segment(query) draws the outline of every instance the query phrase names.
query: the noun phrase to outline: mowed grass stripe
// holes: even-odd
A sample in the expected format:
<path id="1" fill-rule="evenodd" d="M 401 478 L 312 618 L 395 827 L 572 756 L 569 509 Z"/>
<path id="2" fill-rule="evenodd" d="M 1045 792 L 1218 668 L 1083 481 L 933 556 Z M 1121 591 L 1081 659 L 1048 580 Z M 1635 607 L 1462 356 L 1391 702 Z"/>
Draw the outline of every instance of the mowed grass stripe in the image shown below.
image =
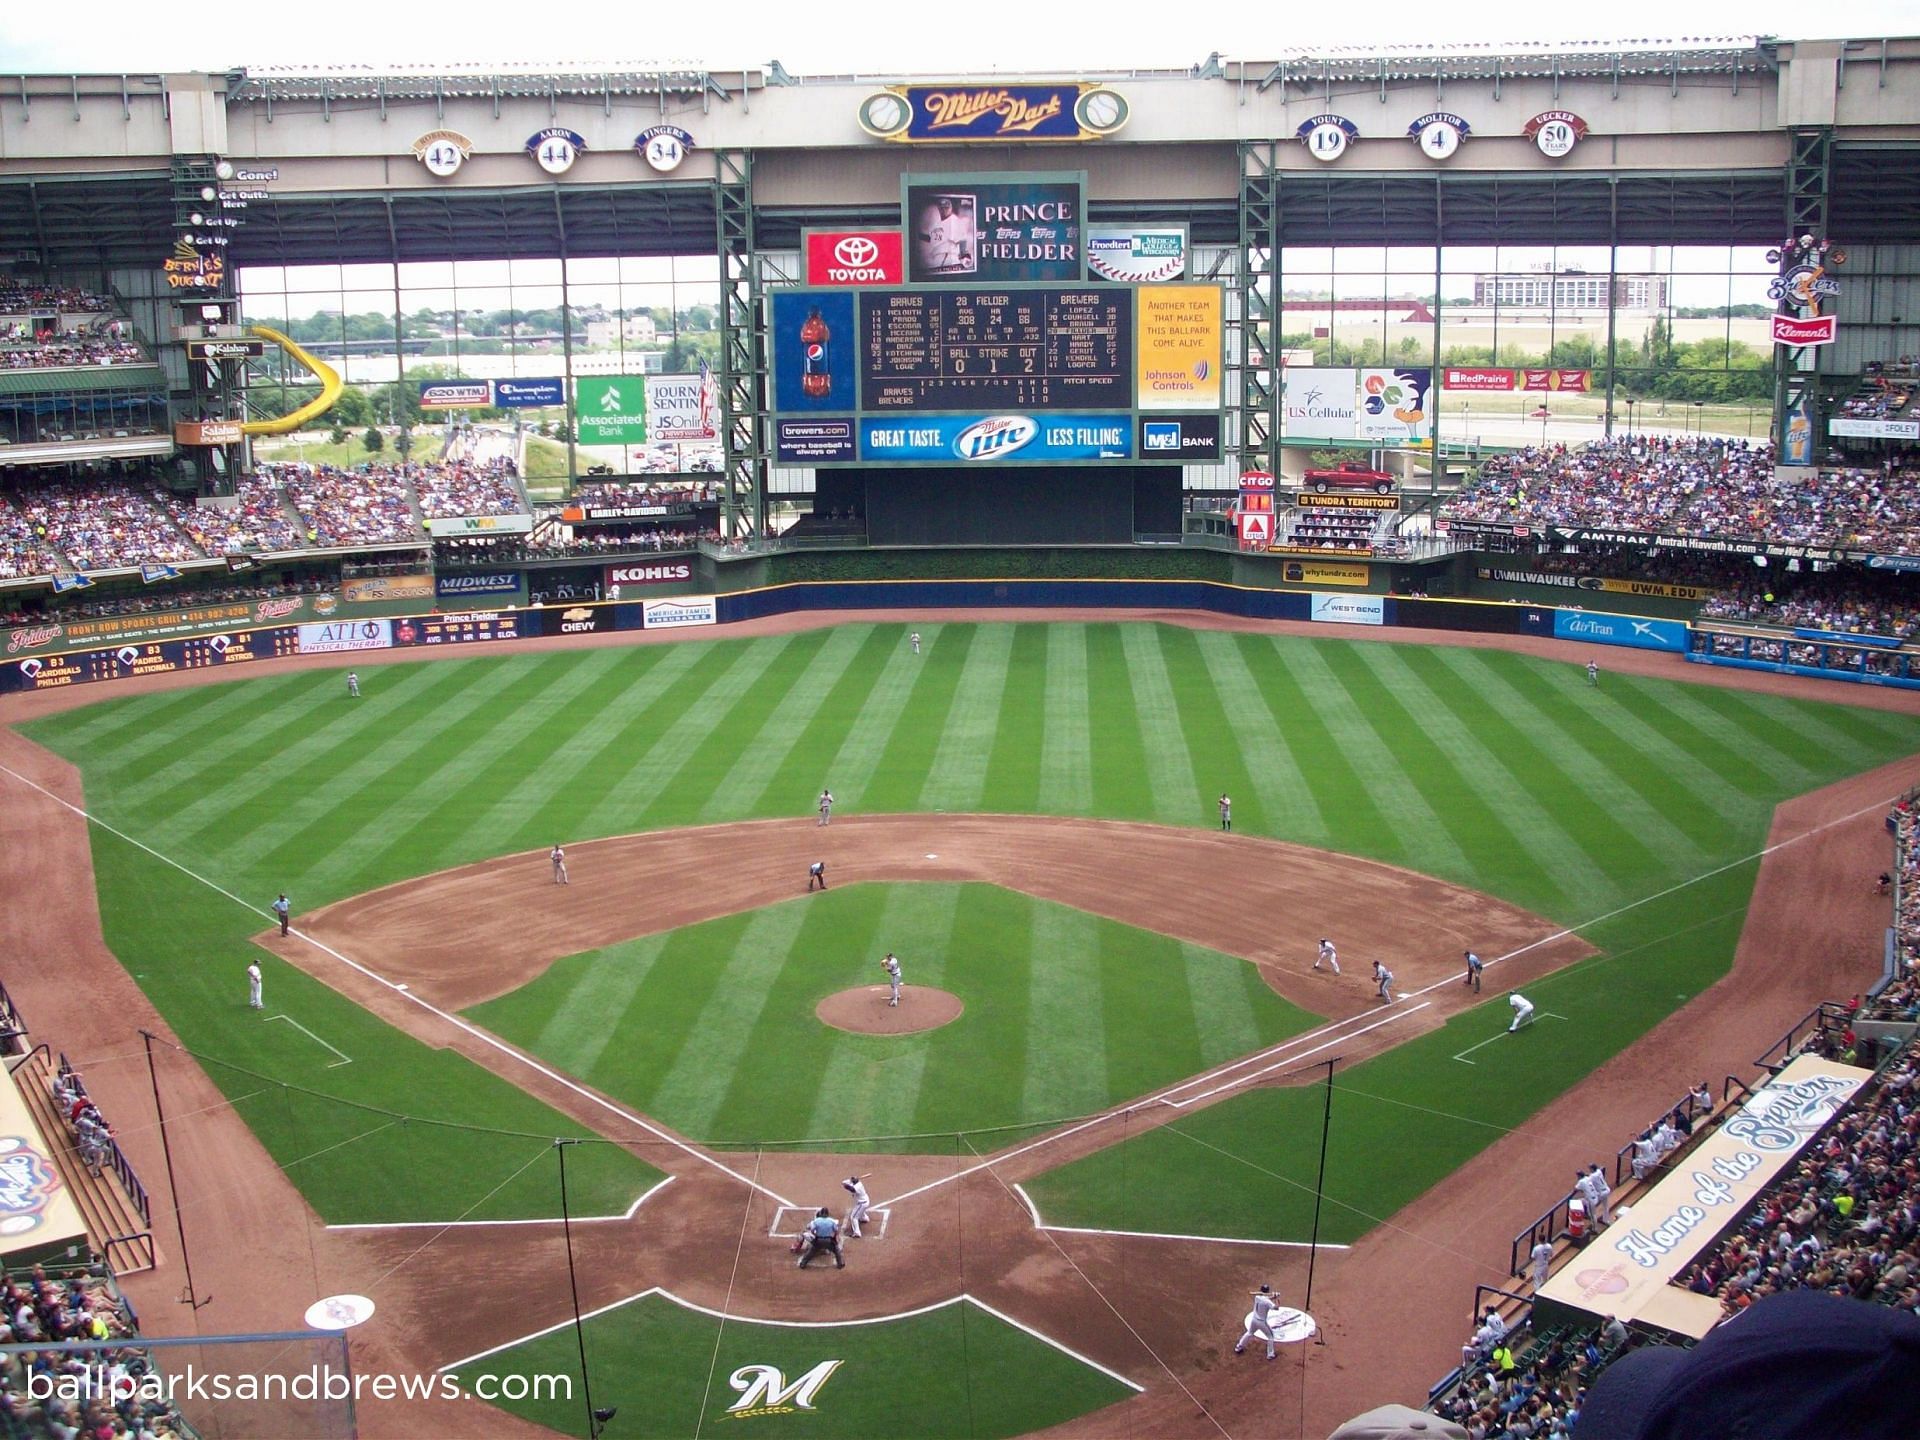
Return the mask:
<path id="1" fill-rule="evenodd" d="M 1104 995 L 1098 951 L 1098 928 L 1092 915 L 1050 904 L 1032 914 L 1028 1006 L 1028 1054 L 1046 1056 L 1046 1063 L 1025 1066 L 1022 1111 L 1026 1117 L 1082 1115 L 1102 1107 L 1109 1093 L 1108 1044 L 1103 1019 Z M 1062 1027 L 1061 1017 L 1071 1017 L 1073 1024 Z"/>
<path id="2" fill-rule="evenodd" d="M 1469 857 L 1474 871 L 1494 893 L 1526 895 L 1532 907 L 1549 914 L 1563 914 L 1567 897 L 1560 883 L 1569 856 L 1557 852 L 1549 865 L 1532 851 L 1535 842 L 1552 847 L 1557 824 L 1543 821 L 1541 813 L 1506 776 L 1477 770 L 1470 780 L 1461 765 L 1486 755 L 1453 721 L 1428 688 L 1389 653 L 1398 647 L 1348 643 L 1329 650 L 1330 664 L 1375 729 L 1392 732 L 1394 748 L 1412 785 L 1420 789 Z M 1531 822 L 1524 832 L 1507 822 L 1505 809 L 1488 802 L 1485 788 L 1498 788 L 1505 806 L 1518 806 Z M 1481 751 L 1479 756 L 1461 755 L 1462 748 Z"/>
<path id="3" fill-rule="evenodd" d="M 983 1037 L 977 1042 L 916 1047 L 888 1063 L 912 1074 L 913 1094 L 873 1107 L 876 1134 L 959 1132 L 983 1115 L 1003 1120 L 1017 1115 L 1025 1070 L 1049 1051 L 1035 1050 L 1030 1027 L 1030 971 L 1035 963 L 1033 921 L 1037 902 L 1029 897 L 980 883 L 928 891 L 918 886 L 893 886 L 892 906 L 910 903 L 927 909 L 916 929 L 932 943 L 900 951 L 904 978 L 950 989 L 961 996 L 968 1010 L 941 1038 Z M 964 941 L 955 939 L 963 901 L 967 915 Z"/>
<path id="4" fill-rule="evenodd" d="M 1748 800 L 1785 789 L 1792 794 L 1806 787 L 1807 771 L 1797 762 L 1780 755 L 1780 770 L 1773 769 L 1772 758 L 1761 754 L 1738 727 L 1688 693 L 1693 687 L 1648 684 L 1637 677 L 1617 674 L 1603 677 L 1603 685 L 1626 702 L 1640 721 L 1659 732 L 1693 761 L 1711 771 Z"/>
<path id="5" fill-rule="evenodd" d="M 1534 674 L 1544 711 L 1568 735 L 1592 734 L 1596 746 L 1618 756 L 1611 766 L 1626 782 L 1658 795 L 1665 786 L 1680 792 L 1682 799 L 1654 799 L 1677 827 L 1686 831 L 1718 863 L 1728 852 L 1726 817 L 1749 811 L 1754 799 L 1669 737 L 1666 728 L 1652 723 L 1645 712 L 1650 708 L 1621 693 L 1618 686 L 1603 685 L 1597 695 L 1572 669 L 1552 665 Z"/>
<path id="6" fill-rule="evenodd" d="M 884 683 L 910 685 L 917 666 L 910 654 L 905 632 L 887 626 L 865 626 L 867 633 L 857 656 L 825 697 L 814 716 L 794 739 L 758 801 L 758 813 L 778 815 L 809 813 L 835 767 L 830 763 L 841 751 L 853 729 L 867 722 L 869 702 Z M 851 793 L 844 784 L 833 783 L 836 799 L 843 799 Z"/>
<path id="7" fill-rule="evenodd" d="M 1048 639 L 1044 625 L 1023 624 L 1012 627 L 1013 640 L 986 778 L 986 789 L 993 797 L 993 808 L 1011 813 L 1033 813 L 1039 809 L 1040 776 L 1046 723 L 1045 696 Z"/>
<path id="8" fill-rule="evenodd" d="M 294 803 L 313 790 L 325 790 L 381 736 L 416 734 L 423 745 L 433 738 L 435 712 L 475 681 L 473 667 L 455 662 L 418 667 L 377 697 L 353 701 L 343 695 L 323 710 L 285 718 L 277 725 L 271 716 L 225 745 L 207 747 L 232 756 L 232 767 L 219 785 L 195 776 L 148 800 L 142 810 L 143 836 L 163 850 L 197 856 L 214 847 L 229 848 L 276 814 L 281 803 Z"/>
<path id="9" fill-rule="evenodd" d="M 543 757 L 553 757 L 575 734 L 589 697 L 619 668 L 619 651 L 603 650 L 584 657 L 556 651 L 538 665 L 521 665 L 523 676 L 501 699 L 510 708 L 500 723 L 468 743 L 461 752 L 458 770 L 443 787 L 417 790 L 397 814 L 389 812 L 390 828 L 355 845 L 341 846 L 323 862 L 327 880 L 354 892 L 389 880 L 422 857 L 435 857 L 427 868 L 432 871 L 494 853 L 481 838 L 501 835 L 501 829 L 481 828 L 483 817 L 494 815 L 503 793 L 518 790 L 523 775 L 538 772 Z"/>
<path id="10" fill-rule="evenodd" d="M 1191 767 L 1196 767 L 1200 794 L 1196 797 L 1201 823 L 1218 825 L 1218 795 L 1227 794 L 1234 803 L 1234 824 L 1257 831 L 1270 831 L 1262 801 L 1262 793 L 1237 746 L 1227 742 L 1232 731 L 1221 699 L 1196 644 L 1194 631 L 1179 626 L 1163 626 L 1158 630 Z"/>
<path id="11" fill-rule="evenodd" d="M 858 809 L 874 811 L 907 811 L 916 809 L 972 648 L 981 634 L 981 626 L 947 626 L 938 644 L 925 651 L 916 668 L 910 655 L 896 662 L 914 677 L 909 699 L 889 733 L 884 736 L 877 764 L 872 763 L 856 789 L 841 789 L 835 775 L 836 797 Z"/>
<path id="12" fill-rule="evenodd" d="M 755 734 L 746 741 L 702 808 L 699 819 L 710 823 L 756 813 L 768 799 L 774 779 L 812 721 L 866 645 L 876 627 L 859 623 L 834 628 L 806 667 L 763 720 Z"/>
<path id="13" fill-rule="evenodd" d="M 107 725 L 84 725 L 69 738 L 75 758 L 108 757 L 114 769 L 137 781 L 181 760 L 206 760 L 206 736 L 227 733 L 236 725 L 251 725 L 257 717 L 284 704 L 298 703 L 292 692 L 312 685 L 310 677 L 300 675 L 243 683 L 188 688 L 101 705 L 97 711 L 114 722 Z M 91 709 L 81 712 L 83 719 L 97 713 Z"/>
<path id="14" fill-rule="evenodd" d="M 1256 1002 L 1263 993 L 1271 999 L 1271 993 L 1256 967 L 1250 962 L 1238 961 L 1238 984 L 1222 982 L 1220 954 L 1186 942 L 1179 943 L 1179 982 L 1185 989 L 1188 1006 L 1194 1016 L 1202 1063 L 1210 1067 L 1260 1048 L 1264 1036 L 1255 1011 Z M 1303 938 L 1300 947 L 1303 953 L 1311 942 Z"/>
<path id="15" fill-rule="evenodd" d="M 1391 650 L 1391 660 L 1380 659 L 1374 667 L 1385 683 L 1396 685 L 1401 673 L 1418 683 L 1421 703 L 1415 717 L 1468 769 L 1482 771 L 1481 789 L 1557 877 L 1581 914 L 1595 913 L 1619 902 L 1623 892 L 1613 878 L 1625 866 L 1644 876 L 1660 872 L 1657 856 L 1617 816 L 1604 780 L 1592 789 L 1574 780 L 1551 747 L 1552 728 L 1540 732 L 1550 740 L 1542 744 L 1507 711 L 1491 706 L 1438 649 L 1374 646 L 1369 653 Z"/>
<path id="16" fill-rule="evenodd" d="M 698 693 L 719 671 L 725 659 L 704 646 L 678 645 L 619 652 L 620 662 L 583 692 L 570 715 L 565 711 L 529 737 L 532 747 L 518 751 L 527 761 L 517 775 L 500 775 L 498 786 L 476 820 L 481 833 L 509 838 L 509 851 L 592 836 L 582 823 L 594 797 L 601 795 L 606 772 L 623 763 L 622 756 L 638 748 L 632 732 L 666 728 L 684 696 Z M 453 835 L 444 840 L 434 854 L 443 867 L 472 843 L 471 836 Z"/>
<path id="17" fill-rule="evenodd" d="M 1376 727 L 1360 699 L 1343 684 L 1329 662 L 1331 642 L 1285 642 L 1281 636 L 1270 640 L 1294 685 L 1299 707 L 1291 713 L 1297 724 L 1320 729 L 1330 791 L 1339 794 L 1345 777 L 1358 789 L 1345 792 L 1366 797 L 1375 823 L 1357 830 L 1346 844 L 1336 835 L 1336 847 L 1393 859 L 1396 854 L 1413 868 L 1456 880 L 1478 876 L 1460 840 L 1401 762 L 1388 736 Z"/>
<path id="18" fill-rule="evenodd" d="M 250 863 L 257 878 L 298 871 L 303 889 L 325 892 L 330 871 L 352 869 L 355 832 L 368 825 L 385 834 L 459 786 L 458 776 L 468 745 L 484 743 L 490 731 L 519 732 L 508 702 L 515 688 L 527 684 L 526 665 L 496 662 L 476 671 L 468 685 L 436 706 L 430 722 L 389 734 L 367 747 L 325 786 L 282 797 L 269 821 L 233 838 L 216 853 L 223 868 Z"/>
<path id="19" fill-rule="evenodd" d="M 1206 818 L 1206 802 L 1195 776 L 1193 762 L 1162 643 L 1168 627 L 1128 624 L 1121 626 L 1122 647 L 1146 760 L 1150 814 L 1167 823 L 1191 825 Z"/>
<path id="20" fill-rule="evenodd" d="M 751 1060 L 755 1069 L 764 1069 L 766 1056 L 749 1056 L 748 1043 L 753 1027 L 766 1004 L 771 983 L 791 959 L 795 940 L 809 909 L 804 902 L 794 901 L 757 911 L 750 916 L 730 954 L 720 958 L 719 973 L 707 1002 L 696 1016 L 682 1047 L 655 1087 L 652 1104 L 675 1114 L 696 1136 L 707 1137 L 722 1100 L 737 1070 Z"/>
<path id="21" fill-rule="evenodd" d="M 1851 742 L 1855 737 L 1828 722 L 1828 717 L 1840 713 L 1832 707 L 1785 703 L 1784 698 L 1720 688 L 1695 687 L 1692 694 L 1702 703 L 1725 716 L 1754 742 L 1777 752 L 1813 778 L 1828 773 L 1835 749 Z"/>
<path id="22" fill-rule="evenodd" d="M 1003 624 L 979 625 L 957 685 L 928 772 L 919 792 L 918 808 L 940 812 L 971 812 L 979 809 L 995 740 L 1013 646 L 1013 626 Z"/>
<path id="23" fill-rule="evenodd" d="M 894 783 L 886 771 L 890 745 L 912 705 L 916 724 L 925 722 L 919 691 L 924 684 L 944 716 L 944 701 L 963 661 L 971 626 L 923 628 L 923 655 L 912 657 L 906 635 L 898 632 L 885 662 L 838 746 L 817 768 L 804 793 L 796 797 L 796 809 L 809 809 L 821 788 L 831 788 L 841 806 L 862 809 L 906 808 L 906 802 L 875 798 L 890 793 L 916 795 L 924 767 L 911 777 L 912 789 Z"/>
<path id="24" fill-rule="evenodd" d="M 1124 702 L 1132 688 L 1119 626 L 1110 623 L 1087 626 L 1087 744 L 1095 760 L 1092 771 L 1095 813 L 1132 819 L 1154 817 L 1153 798 L 1147 772 L 1146 751 L 1134 707 Z"/>
<path id="25" fill-rule="evenodd" d="M 1090 743 L 1087 626 L 1074 621 L 1035 628 L 1045 631 L 1046 654 L 1043 681 L 1043 730 L 1040 747 L 1038 806 L 1042 812 L 1081 815 L 1093 811 L 1093 747 Z"/>
<path id="26" fill-rule="evenodd" d="M 1209 679 L 1234 746 L 1249 775 L 1251 811 L 1240 811 L 1240 796 L 1235 794 L 1237 826 L 1243 813 L 1262 831 L 1302 844 L 1325 847 L 1331 837 L 1324 814 L 1283 727 L 1277 723 L 1249 667 L 1243 646 L 1247 637 L 1219 631 L 1195 631 L 1190 635 Z"/>
<path id="27" fill-rule="evenodd" d="M 679 771 L 688 765 L 731 709 L 749 694 L 771 665 L 782 655 L 794 637 L 790 634 L 719 647 L 726 651 L 722 670 L 697 698 L 685 704 L 648 746 L 632 733 L 625 737 L 635 752 L 628 766 L 604 773 L 605 788 L 578 826 L 580 834 L 601 834 L 646 828 L 641 819 L 665 819 L 655 805 L 661 792 Z"/>
<path id="28" fill-rule="evenodd" d="M 1665 812 L 1673 794 L 1637 763 L 1616 767 L 1594 742 L 1607 733 L 1589 725 L 1573 731 L 1542 707 L 1542 686 L 1523 685 L 1503 667 L 1487 663 L 1487 651 L 1463 647 L 1436 652 L 1491 716 L 1525 739 L 1526 746 L 1538 753 L 1537 735 L 1552 737 L 1554 765 L 1573 782 L 1584 803 L 1600 811 L 1603 823 L 1626 831 L 1637 840 L 1658 874 L 1690 874 L 1708 864 L 1708 852 Z M 1629 890 L 1638 888 L 1633 882 L 1622 880 Z"/>
<path id="29" fill-rule="evenodd" d="M 667 948 L 667 936 L 658 934 L 630 941 L 596 954 L 570 989 L 556 992 L 558 1002 L 532 1045 L 537 1053 L 554 1057 L 575 1076 L 594 1073 L 606 1048 L 622 1030 L 609 1017 L 625 1016 L 638 991 Z"/>
<path id="30" fill-rule="evenodd" d="M 637 823 L 648 829 L 686 823 L 702 814 L 728 770 L 794 686 L 803 682 L 820 650 L 832 639 L 832 631 L 823 629 L 785 636 L 758 675 L 745 685 L 639 814 Z"/>

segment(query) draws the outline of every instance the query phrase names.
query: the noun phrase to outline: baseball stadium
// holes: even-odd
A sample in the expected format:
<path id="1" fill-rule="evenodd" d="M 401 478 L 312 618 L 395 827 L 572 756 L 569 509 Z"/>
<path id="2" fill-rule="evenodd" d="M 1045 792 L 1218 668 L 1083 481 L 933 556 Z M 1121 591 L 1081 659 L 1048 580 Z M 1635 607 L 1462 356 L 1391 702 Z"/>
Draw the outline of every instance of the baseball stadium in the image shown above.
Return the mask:
<path id="1" fill-rule="evenodd" d="M 0 75 L 0 1038 L 0 1411 L 15 1436 L 1206 1437 L 1906 1436 L 1920 1363 L 1920 306 L 1920 35 L 1299 51 L 1112 72 L 852 76 L 664 67 L 332 68 Z"/>

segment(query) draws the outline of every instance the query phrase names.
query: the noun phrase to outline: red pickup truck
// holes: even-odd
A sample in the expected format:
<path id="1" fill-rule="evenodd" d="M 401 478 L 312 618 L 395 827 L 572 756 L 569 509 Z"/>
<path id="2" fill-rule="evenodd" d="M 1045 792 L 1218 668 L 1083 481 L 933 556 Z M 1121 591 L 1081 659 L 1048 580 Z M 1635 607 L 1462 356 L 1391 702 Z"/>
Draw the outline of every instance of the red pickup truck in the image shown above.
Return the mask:
<path id="1" fill-rule="evenodd" d="M 1381 495 L 1391 494 L 1398 483 L 1390 473 L 1350 463 L 1343 463 L 1333 468 L 1306 470 L 1302 484 L 1304 488 L 1323 494 L 1330 489 L 1367 489 Z"/>

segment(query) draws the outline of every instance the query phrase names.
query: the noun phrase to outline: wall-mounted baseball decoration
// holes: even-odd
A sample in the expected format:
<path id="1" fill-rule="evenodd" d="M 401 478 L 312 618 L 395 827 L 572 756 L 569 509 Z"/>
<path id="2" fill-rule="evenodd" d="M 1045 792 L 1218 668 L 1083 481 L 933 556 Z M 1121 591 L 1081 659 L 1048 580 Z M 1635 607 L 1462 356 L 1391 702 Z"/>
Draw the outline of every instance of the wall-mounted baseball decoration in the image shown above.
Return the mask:
<path id="1" fill-rule="evenodd" d="M 1423 154 L 1436 161 L 1443 161 L 1452 157 L 1472 131 L 1469 123 L 1463 118 L 1449 112 L 1432 112 L 1417 119 L 1409 125 L 1407 133 L 1419 146 Z"/>
<path id="2" fill-rule="evenodd" d="M 557 176 L 567 173 L 587 147 L 584 138 L 577 133 L 563 127 L 551 127 L 539 131 L 529 138 L 525 146 L 526 151 L 546 173 Z"/>
<path id="3" fill-rule="evenodd" d="M 411 150 L 416 159 L 420 160 L 430 173 L 439 178 L 449 178 L 456 174 L 472 151 L 473 142 L 461 133 L 445 129 L 438 129 L 425 133 L 413 143 Z"/>
<path id="4" fill-rule="evenodd" d="M 1576 114 L 1563 110 L 1552 110 L 1533 117 L 1524 128 L 1523 133 L 1534 142 L 1542 154 L 1552 159 L 1563 158 L 1571 152 L 1588 131 L 1587 122 Z"/>
<path id="5" fill-rule="evenodd" d="M 1302 123 L 1296 131 L 1296 136 L 1315 159 L 1327 163 L 1334 162 L 1342 156 L 1349 143 L 1359 137 L 1358 127 L 1347 118 L 1332 113 L 1312 117 Z"/>

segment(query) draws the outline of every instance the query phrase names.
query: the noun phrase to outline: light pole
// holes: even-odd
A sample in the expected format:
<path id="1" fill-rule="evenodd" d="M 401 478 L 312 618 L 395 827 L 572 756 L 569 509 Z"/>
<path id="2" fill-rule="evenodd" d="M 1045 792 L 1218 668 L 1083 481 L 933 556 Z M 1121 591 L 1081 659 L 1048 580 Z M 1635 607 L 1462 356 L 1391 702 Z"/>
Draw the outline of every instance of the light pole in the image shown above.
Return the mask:
<path id="1" fill-rule="evenodd" d="M 1315 1204 L 1305 1296 L 1302 1308 L 1311 1313 L 1311 1300 L 1317 1254 L 1322 1199 L 1324 1192 L 1326 1161 L 1330 1131 L 1334 1068 L 1341 1057 L 1337 1056 L 1326 1061 L 1325 1093 L 1322 1140 L 1315 1189 Z"/>
<path id="2" fill-rule="evenodd" d="M 567 1148 L 580 1143 L 579 1139 L 562 1137 L 554 1139 L 553 1144 L 558 1156 L 561 1205 L 574 1325 L 580 1361 L 583 1390 L 589 1419 L 588 1440 L 597 1440 L 606 1424 L 616 1413 L 615 1408 L 596 1409 L 593 1404 L 577 1285 L 577 1280 L 571 1236 L 565 1160 Z"/>
<path id="3" fill-rule="evenodd" d="M 1471 402 L 1467 400 L 1462 400 L 1462 426 L 1464 437 L 1467 441 L 1470 457 L 1475 448 L 1475 440 L 1471 428 Z"/>
<path id="4" fill-rule="evenodd" d="M 1704 436 L 1704 402 L 1696 401 L 1694 405 L 1695 423 L 1695 432 L 1697 436 Z"/>

